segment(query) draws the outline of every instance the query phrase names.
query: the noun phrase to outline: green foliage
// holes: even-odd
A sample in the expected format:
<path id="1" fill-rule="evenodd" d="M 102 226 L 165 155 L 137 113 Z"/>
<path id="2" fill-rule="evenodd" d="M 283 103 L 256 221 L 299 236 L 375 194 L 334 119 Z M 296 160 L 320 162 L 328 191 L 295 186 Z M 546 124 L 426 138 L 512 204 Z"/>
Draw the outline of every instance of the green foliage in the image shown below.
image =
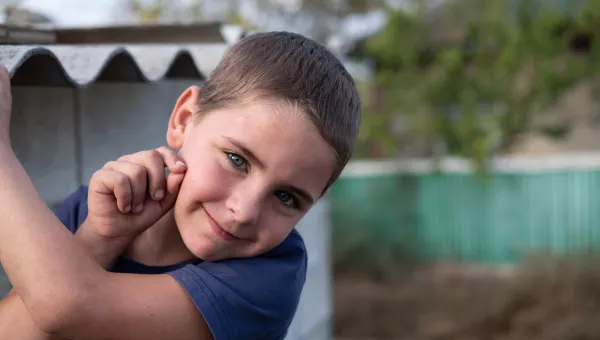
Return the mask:
<path id="1" fill-rule="evenodd" d="M 149 4 L 147 4 L 139 0 L 128 0 L 127 5 L 130 11 L 135 14 L 135 15 L 142 24 L 147 24 L 154 23 L 159 20 L 165 11 L 168 4 L 165 0 L 156 0 Z"/>
<path id="2" fill-rule="evenodd" d="M 524 132 L 533 130 L 532 117 L 555 103 L 563 93 L 582 81 L 595 77 L 599 73 L 600 0 L 567 0 L 560 6 L 555 1 L 529 0 L 448 0 L 441 8 L 417 11 L 389 11 L 389 23 L 383 30 L 366 42 L 366 56 L 375 62 L 378 100 L 369 103 L 366 108 L 366 126 L 374 125 L 368 121 L 391 121 L 400 115 L 407 116 L 414 136 L 426 139 L 430 145 L 443 144 L 446 153 L 469 158 L 481 169 L 485 169 L 486 160 L 492 155 L 507 150 Z M 390 138 L 397 138 L 390 127 L 394 124 L 374 124 L 380 128 L 377 132 L 365 129 L 370 136 L 379 136 L 389 143 Z M 421 0 L 414 8 L 424 8 Z"/>

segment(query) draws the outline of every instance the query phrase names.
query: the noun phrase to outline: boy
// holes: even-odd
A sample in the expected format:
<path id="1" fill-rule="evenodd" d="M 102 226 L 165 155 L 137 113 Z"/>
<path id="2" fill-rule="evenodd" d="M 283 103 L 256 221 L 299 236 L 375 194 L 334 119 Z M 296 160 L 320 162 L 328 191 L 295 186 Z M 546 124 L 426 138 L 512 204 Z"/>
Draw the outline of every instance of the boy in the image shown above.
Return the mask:
<path id="1" fill-rule="evenodd" d="M 40 338 L 99 339 L 283 339 L 296 310 L 305 277 L 307 256 L 303 241 L 293 227 L 334 182 L 350 158 L 357 137 L 360 120 L 360 102 L 351 77 L 336 58 L 317 43 L 294 33 L 273 32 L 252 35 L 233 46 L 201 89 L 192 86 L 178 98 L 167 128 L 167 148 L 141 152 L 108 163 L 92 177 L 89 185 L 70 196 L 55 217 L 43 203 L 10 148 L 8 129 L 10 117 L 10 97 L 5 70 L 1 78 L 0 115 L 0 242 L 0 258 L 15 290 L 0 306 L 0 319 L 8 320 L 4 334 L 25 329 L 29 336 Z"/>

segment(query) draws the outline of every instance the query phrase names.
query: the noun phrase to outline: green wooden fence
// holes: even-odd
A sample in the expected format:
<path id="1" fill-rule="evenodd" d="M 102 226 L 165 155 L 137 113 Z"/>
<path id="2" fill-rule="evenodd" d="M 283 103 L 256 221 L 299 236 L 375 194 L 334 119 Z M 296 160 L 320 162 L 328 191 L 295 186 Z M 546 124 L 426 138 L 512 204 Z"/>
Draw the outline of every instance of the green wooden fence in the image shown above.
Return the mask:
<path id="1" fill-rule="evenodd" d="M 401 162 L 369 162 L 357 167 L 354 162 L 330 191 L 332 206 L 334 256 L 350 258 L 354 262 L 371 260 L 374 253 L 388 261 L 400 256 L 408 256 L 420 259 L 448 259 L 494 263 L 515 262 L 528 253 L 545 252 L 560 254 L 590 250 L 600 247 L 600 155 L 574 155 L 541 160 L 529 159 L 506 159 L 497 161 L 488 179 L 477 178 L 463 160 L 447 161 L 440 172 L 435 172 L 429 163 Z"/>

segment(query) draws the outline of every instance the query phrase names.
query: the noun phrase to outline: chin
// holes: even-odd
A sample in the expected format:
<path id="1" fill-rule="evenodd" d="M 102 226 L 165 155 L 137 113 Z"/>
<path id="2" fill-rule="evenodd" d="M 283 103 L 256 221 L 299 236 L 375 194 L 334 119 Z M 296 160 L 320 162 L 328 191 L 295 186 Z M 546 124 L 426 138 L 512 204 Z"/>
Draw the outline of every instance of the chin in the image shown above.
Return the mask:
<path id="1" fill-rule="evenodd" d="M 205 237 L 199 237 L 196 235 L 192 238 L 194 239 L 183 237 L 184 242 L 189 251 L 196 257 L 205 261 L 209 261 L 213 262 L 227 258 L 227 250 L 222 248 L 217 244 L 211 240 Z"/>
<path id="2" fill-rule="evenodd" d="M 199 251 L 201 252 L 194 252 L 195 256 L 204 261 L 210 262 L 214 262 L 222 260 L 229 258 L 228 257 L 220 255 L 220 254 L 214 252 L 206 251 L 208 252 L 203 252 Z"/>

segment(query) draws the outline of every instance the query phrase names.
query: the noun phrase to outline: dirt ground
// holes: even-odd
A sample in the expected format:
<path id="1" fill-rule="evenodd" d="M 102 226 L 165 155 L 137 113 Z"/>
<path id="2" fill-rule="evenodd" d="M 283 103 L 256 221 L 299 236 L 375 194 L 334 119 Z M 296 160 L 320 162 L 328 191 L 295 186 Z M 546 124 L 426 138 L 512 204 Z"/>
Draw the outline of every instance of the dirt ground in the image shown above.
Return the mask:
<path id="1" fill-rule="evenodd" d="M 439 264 L 377 281 L 346 272 L 337 272 L 335 276 L 334 295 L 334 332 L 337 339 L 477 340 L 585 340 L 600 339 L 600 261 L 585 259 L 554 260 L 550 261 L 537 259 L 516 268 L 486 269 L 454 264 Z"/>

